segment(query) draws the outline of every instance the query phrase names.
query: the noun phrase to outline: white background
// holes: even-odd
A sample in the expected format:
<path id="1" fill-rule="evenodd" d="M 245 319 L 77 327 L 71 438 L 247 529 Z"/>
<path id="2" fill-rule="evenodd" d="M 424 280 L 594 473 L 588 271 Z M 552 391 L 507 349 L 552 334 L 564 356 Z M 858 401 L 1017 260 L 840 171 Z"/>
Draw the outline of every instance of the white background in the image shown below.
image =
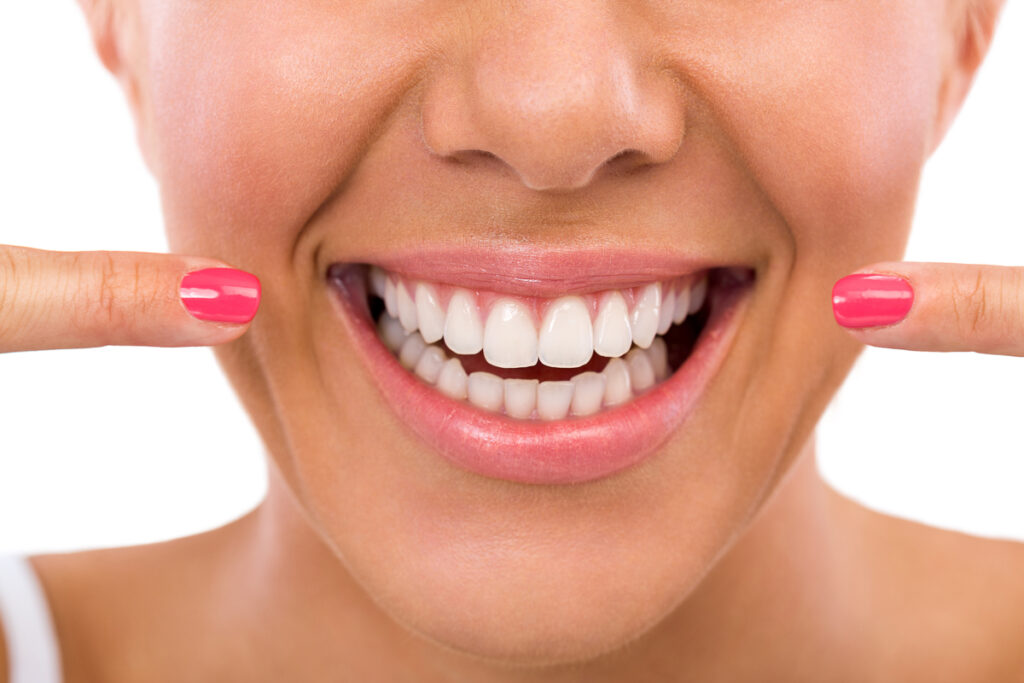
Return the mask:
<path id="1" fill-rule="evenodd" d="M 255 506 L 264 493 L 266 480 L 262 446 L 208 349 L 105 348 L 0 355 L 0 551 L 33 552 L 140 543 L 185 535 L 221 525 Z M 842 492 L 878 510 L 980 535 L 1024 538 L 1024 359 L 867 349 L 819 429 L 819 465 L 827 480 Z M 165 251 L 157 192 L 137 153 L 131 122 L 119 90 L 94 57 L 76 5 L 64 2 L 0 2 L 0 69 L 3 92 L 0 131 L 0 242 L 60 250 L 101 249 Z M 927 169 L 907 259 L 1024 264 L 1024 170 L 1024 97 L 1024 4 L 1009 2 L 992 53 L 958 122 Z"/>

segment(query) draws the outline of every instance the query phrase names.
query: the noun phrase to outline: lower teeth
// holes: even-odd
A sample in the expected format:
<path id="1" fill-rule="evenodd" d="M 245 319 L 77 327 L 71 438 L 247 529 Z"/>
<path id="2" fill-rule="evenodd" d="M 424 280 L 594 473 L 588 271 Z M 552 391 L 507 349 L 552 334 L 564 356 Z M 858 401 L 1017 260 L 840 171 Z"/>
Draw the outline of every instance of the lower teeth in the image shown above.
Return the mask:
<path id="1" fill-rule="evenodd" d="M 427 344 L 418 332 L 406 333 L 398 319 L 381 310 L 377 326 L 379 338 L 405 368 L 449 398 L 465 401 L 481 409 L 519 419 L 559 420 L 570 416 L 585 417 L 626 402 L 650 389 L 668 377 L 688 350 L 673 349 L 672 360 L 665 340 L 659 335 L 646 350 L 634 346 L 624 357 L 608 359 L 602 371 L 586 370 L 568 378 L 543 381 L 537 378 L 498 376 L 498 372 L 509 373 L 486 365 L 495 372 L 479 371 L 467 373 L 460 358 L 450 356 L 439 343 Z M 538 365 L 526 370 L 542 374 L 557 372 Z M 484 364 L 484 360 L 466 357 L 467 363 Z M 692 344 L 692 331 L 687 337 Z"/>

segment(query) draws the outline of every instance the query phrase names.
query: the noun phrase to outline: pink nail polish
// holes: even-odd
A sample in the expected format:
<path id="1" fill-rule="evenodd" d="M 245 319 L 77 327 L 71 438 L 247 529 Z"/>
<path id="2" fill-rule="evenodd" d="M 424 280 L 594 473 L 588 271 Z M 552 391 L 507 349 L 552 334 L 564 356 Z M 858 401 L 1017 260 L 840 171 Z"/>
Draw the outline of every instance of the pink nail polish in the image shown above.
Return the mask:
<path id="1" fill-rule="evenodd" d="M 835 283 L 832 293 L 833 312 L 837 322 L 844 327 L 857 328 L 895 324 L 905 318 L 912 305 L 914 297 L 913 289 L 907 280 L 898 276 L 875 274 L 853 274 L 840 279 Z"/>
<path id="2" fill-rule="evenodd" d="M 260 283 L 257 277 L 245 271 L 229 268 L 207 268 L 188 273 L 182 279 L 179 292 L 183 304 L 190 314 L 197 319 L 209 321 L 239 323 L 246 323 L 253 318 L 259 305 L 261 293 Z"/>

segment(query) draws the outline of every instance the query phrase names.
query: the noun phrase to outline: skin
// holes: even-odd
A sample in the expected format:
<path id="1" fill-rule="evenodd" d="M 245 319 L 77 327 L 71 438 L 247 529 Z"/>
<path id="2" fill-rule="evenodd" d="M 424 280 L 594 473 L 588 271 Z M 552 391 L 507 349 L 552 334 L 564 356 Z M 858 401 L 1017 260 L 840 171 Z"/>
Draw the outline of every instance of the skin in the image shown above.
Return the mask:
<path id="1" fill-rule="evenodd" d="M 250 326 L 198 323 L 162 296 L 197 257 L 138 255 L 72 257 L 5 248 L 27 286 L 4 306 L 32 326 L 0 323 L 0 350 L 47 347 L 67 335 L 61 306 L 100 300 L 109 316 L 79 320 L 80 343 L 212 344 L 271 453 L 269 498 L 252 513 L 219 530 L 167 543 L 33 558 L 53 603 L 67 680 L 463 680 L 502 681 L 703 680 L 1008 680 L 1024 674 L 1018 650 L 1024 621 L 1023 546 L 945 532 L 870 512 L 826 488 L 814 469 L 812 428 L 864 342 L 909 348 L 957 348 L 1021 354 L 1021 313 L 1005 295 L 965 328 L 963 310 L 983 292 L 1020 291 L 1020 271 L 900 263 L 922 166 L 955 115 L 990 40 L 998 1 L 688 3 L 400 3 L 83 1 L 100 56 L 124 86 L 147 162 L 160 183 L 171 250 L 256 272 L 265 287 L 260 313 Z M 333 260 L 367 261 L 396 249 L 468 243 L 500 247 L 516 243 L 556 249 L 644 248 L 687 251 L 756 268 L 757 286 L 728 359 L 686 427 L 641 467 L 580 487 L 528 487 L 453 470 L 401 427 L 349 349 L 326 299 L 322 271 Z M 834 280 L 855 270 L 906 273 L 923 303 L 897 326 L 848 334 L 837 326 L 825 302 Z M 47 309 L 40 292 L 72 276 L 83 285 Z"/>

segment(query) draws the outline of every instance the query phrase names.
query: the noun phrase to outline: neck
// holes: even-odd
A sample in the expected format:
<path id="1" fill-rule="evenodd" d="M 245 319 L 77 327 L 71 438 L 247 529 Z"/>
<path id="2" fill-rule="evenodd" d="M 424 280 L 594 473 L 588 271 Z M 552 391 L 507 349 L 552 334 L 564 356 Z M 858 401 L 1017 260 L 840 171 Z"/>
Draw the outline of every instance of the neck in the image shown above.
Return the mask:
<path id="1" fill-rule="evenodd" d="M 473 680 L 498 682 L 627 680 L 638 671 L 658 672 L 663 681 L 675 675 L 690 680 L 750 677 L 765 680 L 785 679 L 802 670 L 822 670 L 858 658 L 849 645 L 860 641 L 854 629 L 863 624 L 866 602 L 856 587 L 855 529 L 849 511 L 856 506 L 829 489 L 817 474 L 812 438 L 745 530 L 723 554 L 696 590 L 664 621 L 631 645 L 596 661 L 552 669 L 509 669 L 456 654 L 410 634 L 382 611 L 366 595 L 302 515 L 273 465 L 267 500 L 249 516 L 232 527 L 244 551 L 229 561 L 245 564 L 227 569 L 240 579 L 235 582 L 238 630 L 260 644 L 260 658 L 277 658 L 295 680 L 326 680 L 340 670 L 355 679 Z M 264 671 L 280 670 L 271 663 Z"/>

